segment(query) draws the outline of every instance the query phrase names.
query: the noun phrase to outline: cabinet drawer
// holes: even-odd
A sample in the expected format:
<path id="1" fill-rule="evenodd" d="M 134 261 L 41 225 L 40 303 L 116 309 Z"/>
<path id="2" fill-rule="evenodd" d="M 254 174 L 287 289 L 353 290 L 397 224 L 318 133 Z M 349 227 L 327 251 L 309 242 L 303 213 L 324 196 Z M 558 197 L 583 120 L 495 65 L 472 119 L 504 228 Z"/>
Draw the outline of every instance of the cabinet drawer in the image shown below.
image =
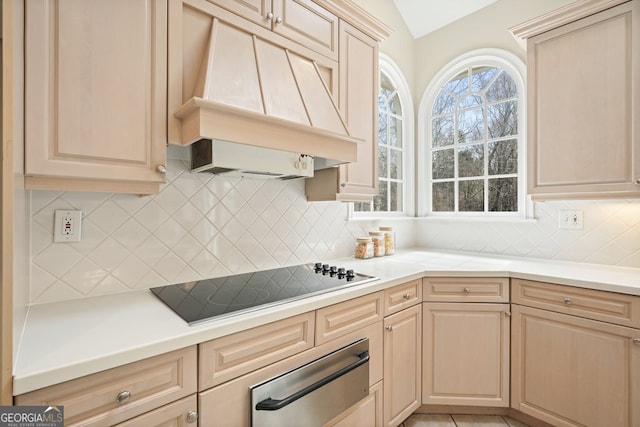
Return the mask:
<path id="1" fill-rule="evenodd" d="M 437 302 L 509 302 L 509 278 L 448 278 L 427 278 L 423 279 L 423 291 L 424 301 Z"/>
<path id="2" fill-rule="evenodd" d="M 308 349 L 314 347 L 314 313 L 310 312 L 269 324 L 227 336 L 204 343 L 199 346 L 199 392 L 211 387 Z"/>
<path id="3" fill-rule="evenodd" d="M 383 315 L 382 292 L 378 292 L 373 294 L 368 295 L 333 305 L 316 311 L 316 344 L 318 345 L 382 319 Z"/>
<path id="4" fill-rule="evenodd" d="M 65 426 L 110 426 L 144 413 L 196 392 L 197 384 L 196 346 L 193 346 L 115 368 L 21 395 L 15 397 L 15 402 L 19 405 L 64 405 Z M 125 392 L 131 393 L 129 399 L 119 404 L 116 399 Z"/>
<path id="5" fill-rule="evenodd" d="M 128 427 L 171 426 L 180 427 L 195 426 L 195 420 L 197 420 L 197 395 L 194 394 L 190 396 L 177 401 L 117 425 L 117 427 Z"/>
<path id="6" fill-rule="evenodd" d="M 630 327 L 640 328 L 640 297 L 603 291 L 518 279 L 512 279 L 512 303 L 519 304 L 559 312 Z"/>
<path id="7" fill-rule="evenodd" d="M 422 289 L 421 280 L 419 279 L 385 290 L 384 295 L 384 315 L 386 316 L 397 312 L 414 305 L 422 302 Z"/>

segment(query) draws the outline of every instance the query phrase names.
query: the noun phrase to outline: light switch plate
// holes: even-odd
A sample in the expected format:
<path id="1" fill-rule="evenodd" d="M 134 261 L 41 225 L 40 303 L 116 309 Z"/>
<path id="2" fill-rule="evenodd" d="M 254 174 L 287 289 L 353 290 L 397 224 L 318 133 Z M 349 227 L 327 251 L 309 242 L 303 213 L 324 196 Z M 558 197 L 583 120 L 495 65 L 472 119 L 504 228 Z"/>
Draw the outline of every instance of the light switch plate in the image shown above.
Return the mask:
<path id="1" fill-rule="evenodd" d="M 54 216 L 54 242 L 77 242 L 81 240 L 81 231 L 82 211 L 78 210 L 56 210 Z"/>
<path id="2" fill-rule="evenodd" d="M 565 210 L 559 212 L 559 229 L 583 229 L 583 211 L 579 210 L 575 211 L 563 211 Z"/>

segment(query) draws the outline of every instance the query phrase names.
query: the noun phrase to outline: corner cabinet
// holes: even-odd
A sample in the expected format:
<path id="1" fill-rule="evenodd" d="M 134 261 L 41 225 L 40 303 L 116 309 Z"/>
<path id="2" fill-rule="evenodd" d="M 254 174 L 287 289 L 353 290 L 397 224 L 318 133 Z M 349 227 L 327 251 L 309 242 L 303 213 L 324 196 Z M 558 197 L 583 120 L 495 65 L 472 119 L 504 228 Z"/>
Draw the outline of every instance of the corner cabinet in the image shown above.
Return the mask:
<path id="1" fill-rule="evenodd" d="M 528 191 L 534 200 L 630 197 L 640 197 L 640 74 L 640 1 L 591 1 L 575 2 L 557 11 L 512 28 L 512 34 L 527 39 L 527 63 Z"/>
<path id="2" fill-rule="evenodd" d="M 512 398 L 512 408 L 556 426 L 567 427 L 587 426 L 640 426 L 640 328 L 640 297 L 592 290 L 586 290 L 551 284 L 514 279 L 512 285 L 513 296 Z"/>
<path id="3" fill-rule="evenodd" d="M 108 0 L 86 1 L 63 0 L 53 1 L 27 0 L 25 8 L 25 186 L 30 189 L 100 191 L 146 194 L 157 193 L 164 180 L 166 156 L 167 14 L 167 0 L 113 1 Z"/>
<path id="4" fill-rule="evenodd" d="M 314 177 L 306 179 L 306 194 L 309 201 L 337 200 L 342 201 L 371 201 L 378 191 L 377 166 L 377 138 L 378 128 L 377 124 L 378 72 L 378 41 L 344 21 L 340 21 L 339 30 L 339 106 L 352 136 L 360 139 L 357 149 L 357 161 L 335 167 L 315 171 Z"/>
<path id="5" fill-rule="evenodd" d="M 510 316 L 509 307 L 509 278 L 429 278 L 423 280 L 424 289 L 422 350 L 423 356 L 422 403 L 426 405 L 449 405 L 509 407 Z"/>

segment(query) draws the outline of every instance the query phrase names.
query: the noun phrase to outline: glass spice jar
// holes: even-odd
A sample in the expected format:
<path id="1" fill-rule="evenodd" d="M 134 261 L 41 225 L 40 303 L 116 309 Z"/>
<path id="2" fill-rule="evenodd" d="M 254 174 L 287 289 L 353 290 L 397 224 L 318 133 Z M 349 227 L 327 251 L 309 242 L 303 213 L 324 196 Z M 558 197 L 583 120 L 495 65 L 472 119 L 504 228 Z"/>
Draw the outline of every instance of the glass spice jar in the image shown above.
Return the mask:
<path id="1" fill-rule="evenodd" d="M 369 234 L 373 242 L 373 252 L 376 257 L 385 255 L 385 233 L 381 231 L 370 231 Z"/>
<path id="2" fill-rule="evenodd" d="M 355 248 L 354 257 L 362 259 L 372 258 L 374 254 L 374 248 L 372 239 L 368 237 L 361 238 L 357 238 L 357 242 Z"/>
<path id="3" fill-rule="evenodd" d="M 382 226 L 378 229 L 384 233 L 384 241 L 385 255 L 391 255 L 395 253 L 395 240 L 396 242 L 395 232 L 392 227 L 388 226 Z"/>

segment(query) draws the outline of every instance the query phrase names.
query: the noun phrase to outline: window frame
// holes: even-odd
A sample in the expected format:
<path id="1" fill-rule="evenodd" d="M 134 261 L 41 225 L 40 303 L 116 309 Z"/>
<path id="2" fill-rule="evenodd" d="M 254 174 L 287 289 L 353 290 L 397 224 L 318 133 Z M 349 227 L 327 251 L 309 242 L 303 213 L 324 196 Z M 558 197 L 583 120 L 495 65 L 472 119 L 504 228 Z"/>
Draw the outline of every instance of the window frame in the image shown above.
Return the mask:
<path id="1" fill-rule="evenodd" d="M 395 86 L 402 110 L 402 121 L 403 161 L 402 165 L 403 175 L 402 183 L 403 210 L 390 212 L 386 211 L 355 211 L 353 202 L 349 204 L 349 218 L 360 219 L 404 217 L 413 216 L 415 211 L 415 143 L 414 108 L 410 90 L 403 73 L 395 62 L 387 54 L 379 52 L 379 74 L 384 73 Z M 376 147 L 375 151 L 377 154 L 379 141 L 375 141 Z M 382 81 L 380 75 L 378 81 Z"/>
<path id="2" fill-rule="evenodd" d="M 526 193 L 526 121 L 526 66 L 520 58 L 510 52 L 500 49 L 478 49 L 463 54 L 451 61 L 442 68 L 431 81 L 423 93 L 418 112 L 418 140 L 419 160 L 425 167 L 419 168 L 417 177 L 418 187 L 418 216 L 432 218 L 455 219 L 508 220 L 528 218 L 533 213 L 532 203 Z M 443 86 L 456 76 L 471 67 L 494 66 L 506 71 L 516 84 L 518 92 L 517 108 L 518 132 L 517 136 L 518 152 L 518 212 L 432 212 L 432 111 L 433 105 Z"/>

